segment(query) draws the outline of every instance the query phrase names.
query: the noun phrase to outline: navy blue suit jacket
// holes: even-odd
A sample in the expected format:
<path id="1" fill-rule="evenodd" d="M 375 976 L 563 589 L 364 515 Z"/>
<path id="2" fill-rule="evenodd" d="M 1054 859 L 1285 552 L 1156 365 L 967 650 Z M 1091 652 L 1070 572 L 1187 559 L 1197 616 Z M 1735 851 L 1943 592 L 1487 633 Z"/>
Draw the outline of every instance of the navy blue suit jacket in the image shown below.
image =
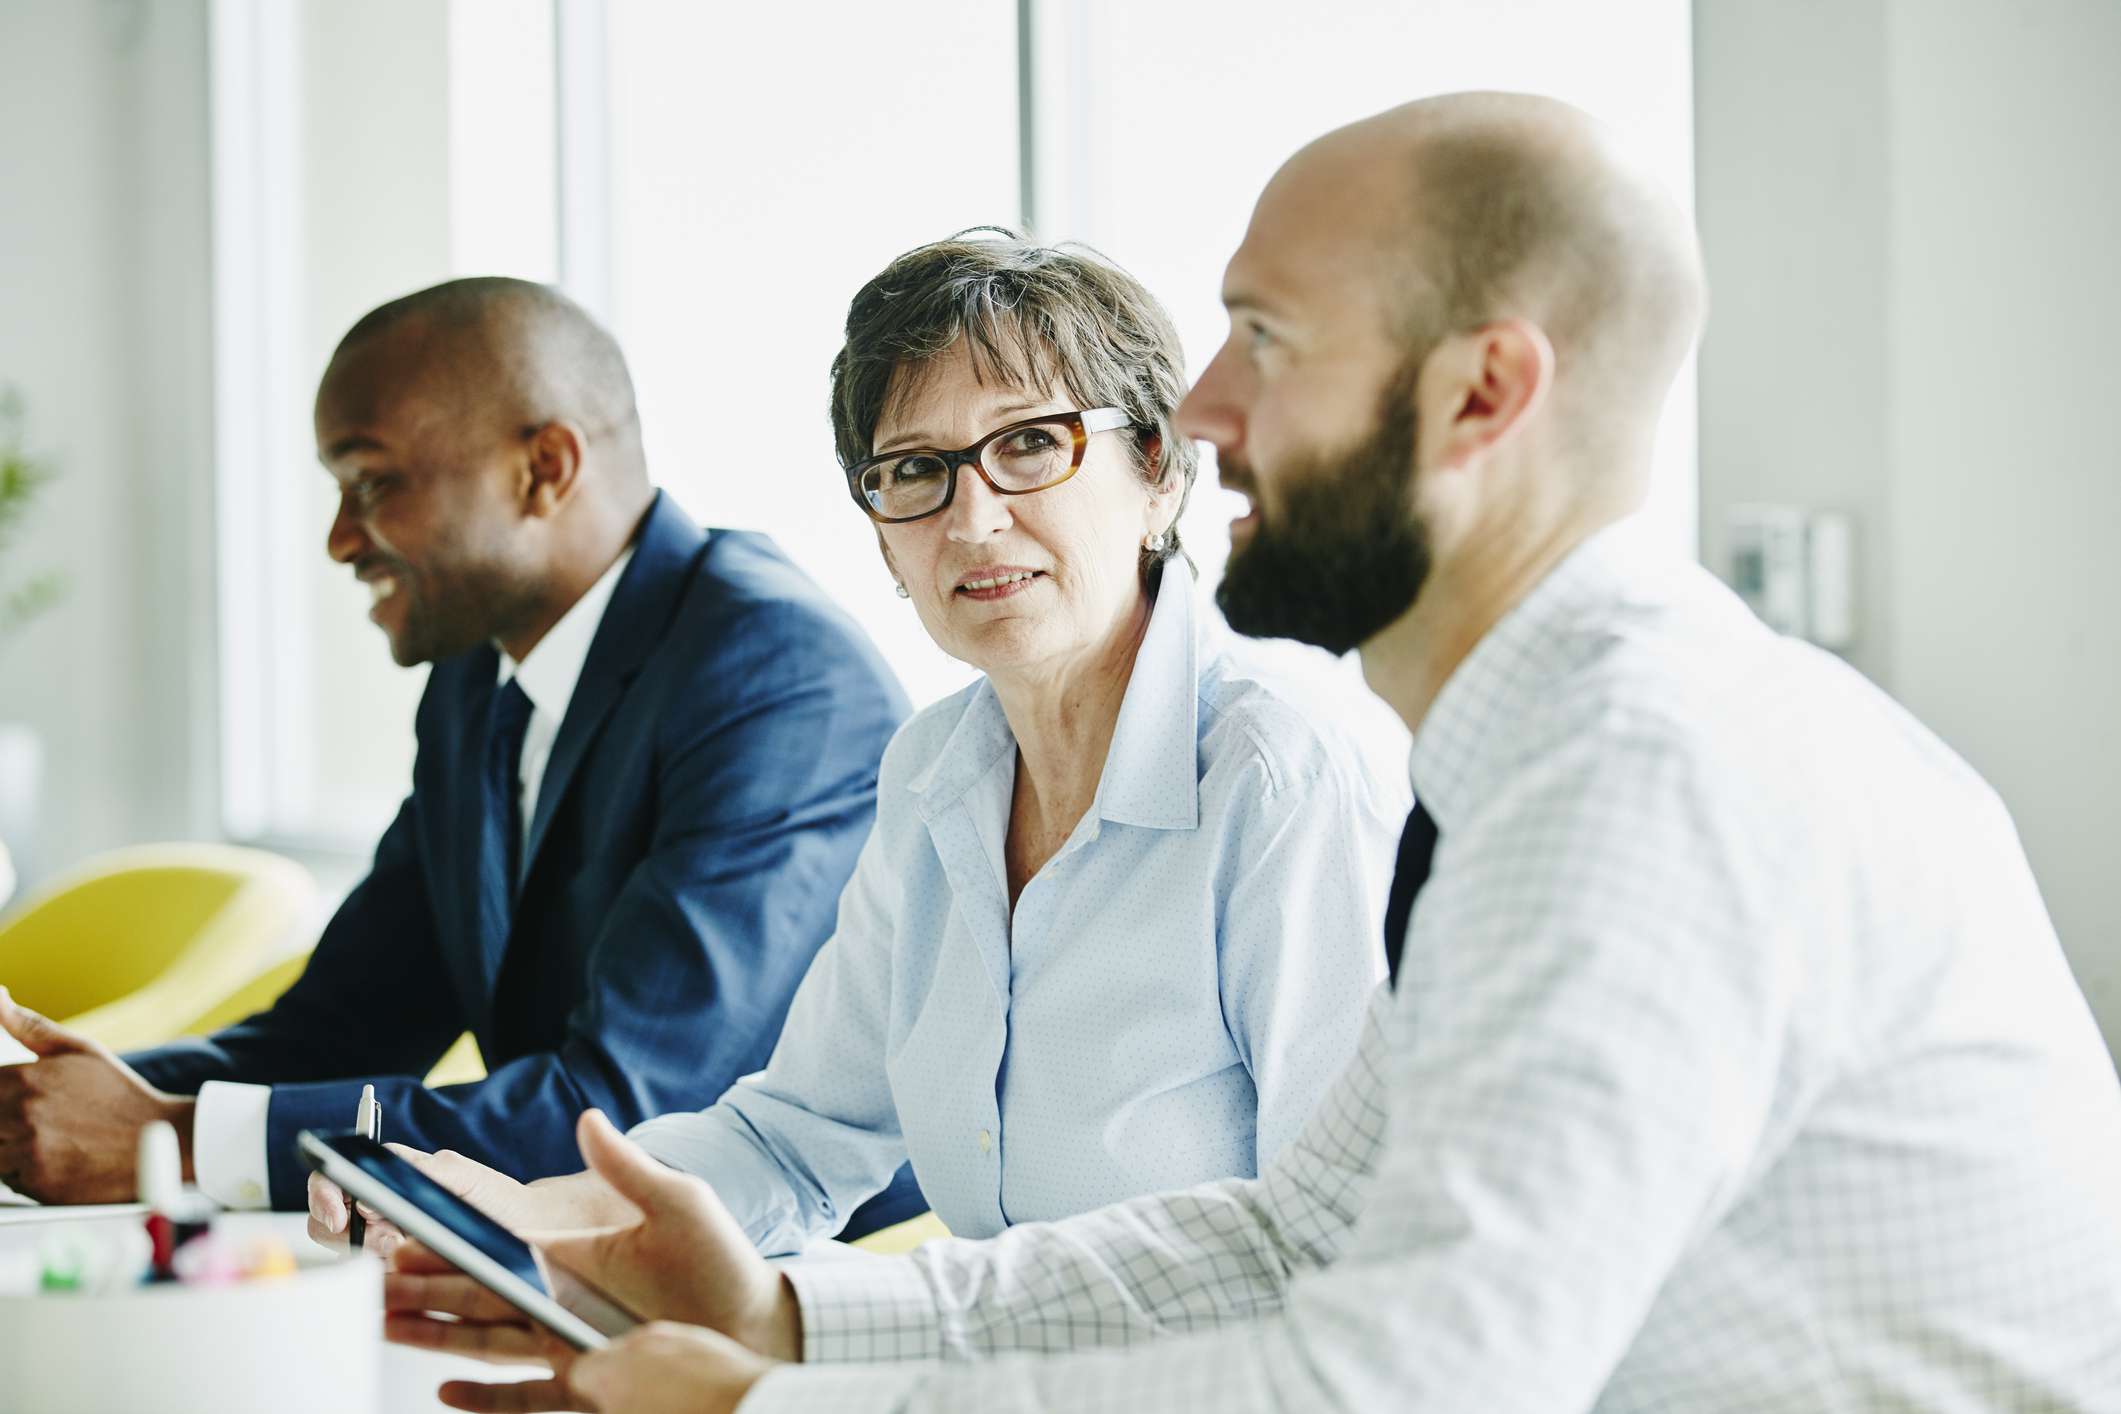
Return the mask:
<path id="1" fill-rule="evenodd" d="M 861 631 L 763 535 L 701 530 L 661 494 L 644 520 L 587 658 L 536 797 L 512 932 L 503 949 L 480 937 L 477 903 L 484 733 L 499 663 L 490 645 L 435 665 L 418 711 L 413 790 L 378 846 L 372 870 L 330 922 L 302 976 L 275 1006 L 218 1033 L 129 1057 L 150 1084 L 185 1093 L 214 1078 L 272 1084 L 267 1140 L 273 1206 L 303 1207 L 306 1177 L 293 1143 L 299 1129 L 347 1130 L 363 1083 L 374 1083 L 386 1114 L 386 1137 L 425 1150 L 452 1148 L 525 1180 L 583 1168 L 572 1131 L 582 1109 L 601 1106 L 621 1128 L 662 1112 L 702 1108 L 769 1057 L 797 983 L 834 926 L 838 898 L 872 823 L 878 760 L 908 707 L 896 680 Z M 475 1033 L 490 1073 L 482 1082 L 429 1090 L 420 1079 L 465 1029 Z"/>

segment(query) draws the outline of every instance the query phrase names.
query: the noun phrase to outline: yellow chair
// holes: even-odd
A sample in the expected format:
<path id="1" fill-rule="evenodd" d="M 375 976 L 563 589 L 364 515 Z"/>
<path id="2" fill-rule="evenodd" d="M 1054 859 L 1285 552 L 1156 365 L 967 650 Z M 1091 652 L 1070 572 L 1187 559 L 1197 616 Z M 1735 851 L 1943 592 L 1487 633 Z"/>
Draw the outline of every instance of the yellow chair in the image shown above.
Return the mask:
<path id="1" fill-rule="evenodd" d="M 211 1006 L 203 1013 L 173 1030 L 175 1036 L 205 1036 L 270 1007 L 299 977 L 309 962 L 309 953 L 305 951 L 272 964 Z"/>
<path id="2" fill-rule="evenodd" d="M 484 1078 L 486 1074 L 482 1056 L 474 1036 L 466 1031 L 437 1063 L 426 1078 L 426 1084 L 431 1087 L 473 1082 Z"/>
<path id="3" fill-rule="evenodd" d="M 185 1036 L 204 1036 L 271 1006 L 300 976 L 309 959 L 306 952 L 271 965 L 173 1033 Z M 430 1087 L 482 1080 L 486 1069 L 475 1039 L 469 1031 L 461 1036 L 427 1076 Z"/>
<path id="4" fill-rule="evenodd" d="M 849 1244 L 856 1249 L 880 1255 L 897 1255 L 912 1251 L 930 1241 L 951 1236 L 949 1230 L 932 1211 L 872 1233 Z"/>
<path id="5" fill-rule="evenodd" d="M 163 1043 L 228 998 L 316 919 L 318 891 L 306 868 L 262 850 L 215 844 L 163 844 L 124 849 L 98 856 L 49 887 L 0 925 L 0 981 L 23 1003 L 121 1051 Z"/>

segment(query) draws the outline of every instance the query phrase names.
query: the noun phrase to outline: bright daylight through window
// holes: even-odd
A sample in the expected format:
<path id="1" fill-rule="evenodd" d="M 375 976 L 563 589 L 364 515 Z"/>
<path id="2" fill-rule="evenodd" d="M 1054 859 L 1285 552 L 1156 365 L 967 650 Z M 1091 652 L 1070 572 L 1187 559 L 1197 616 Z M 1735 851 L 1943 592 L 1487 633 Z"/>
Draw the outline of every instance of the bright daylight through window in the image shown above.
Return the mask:
<path id="1" fill-rule="evenodd" d="M 972 674 L 935 648 L 881 565 L 871 524 L 847 498 L 826 418 L 827 372 L 850 295 L 896 253 L 968 226 L 1022 221 L 1028 198 L 1041 237 L 1084 239 L 1141 277 L 1172 309 L 1196 374 L 1223 338 L 1219 278 L 1265 176 L 1308 135 L 1420 93 L 1481 86 L 1533 89 L 1574 101 L 1613 122 L 1683 197 L 1693 188 L 1689 8 L 1680 0 L 1581 5 L 1571 0 L 1332 0 L 1291 28 L 1274 0 L 1227 0 L 1213 11 L 1102 0 L 1038 0 L 1020 51 L 1017 7 L 986 0 L 835 6 L 825 35 L 813 7 L 705 6 L 673 0 L 377 1 L 362 5 L 225 0 L 216 9 L 222 492 L 224 799 L 232 833 L 365 847 L 394 809 L 411 761 L 411 713 L 422 675 L 391 669 L 357 584 L 321 551 L 333 497 L 310 449 L 307 403 L 334 340 L 367 307 L 455 274 L 500 273 L 559 280 L 611 323 L 634 368 L 652 474 L 703 524 L 766 530 L 865 627 L 920 703 L 957 688 Z M 1689 373 L 1668 414 L 1652 516 L 1683 549 L 1694 546 L 1694 404 Z M 1230 499 L 1214 486 L 1211 456 L 1184 526 L 1186 544 L 1211 584 L 1226 554 Z M 340 101 L 370 69 L 392 72 L 392 104 Z M 1019 133 L 1019 76 L 1029 80 L 1032 132 Z"/>

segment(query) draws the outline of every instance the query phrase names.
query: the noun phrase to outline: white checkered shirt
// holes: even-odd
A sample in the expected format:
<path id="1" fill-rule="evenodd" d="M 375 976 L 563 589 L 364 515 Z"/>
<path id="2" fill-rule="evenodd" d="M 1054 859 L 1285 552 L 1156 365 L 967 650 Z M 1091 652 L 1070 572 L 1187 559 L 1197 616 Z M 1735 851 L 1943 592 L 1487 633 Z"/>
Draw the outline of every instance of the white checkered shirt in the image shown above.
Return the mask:
<path id="1" fill-rule="evenodd" d="M 810 1363 L 770 1374 L 743 1405 L 747 1414 L 776 1410 L 2121 1411 L 2121 1088 L 2063 958 L 2009 819 L 1993 792 L 1926 731 L 1837 660 L 1769 634 L 1700 569 L 1655 560 L 1625 526 L 1594 536 L 1487 635 L 1446 685 L 1414 741 L 1412 777 L 1442 833 L 1432 876 L 1416 903 L 1396 993 L 1379 993 L 1352 1066 L 1265 1176 L 1132 1201 L 982 1242 L 940 1242 L 907 1258 L 794 1269 Z"/>

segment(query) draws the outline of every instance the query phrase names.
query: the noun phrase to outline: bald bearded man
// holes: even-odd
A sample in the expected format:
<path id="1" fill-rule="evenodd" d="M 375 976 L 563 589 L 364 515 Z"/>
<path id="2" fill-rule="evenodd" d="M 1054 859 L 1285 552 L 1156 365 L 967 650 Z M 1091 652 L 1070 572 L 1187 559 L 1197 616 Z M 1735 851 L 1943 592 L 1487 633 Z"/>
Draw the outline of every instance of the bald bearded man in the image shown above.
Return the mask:
<path id="1" fill-rule="evenodd" d="M 586 1106 L 637 1119 L 703 1107 L 767 1059 L 796 986 L 825 937 L 873 815 L 876 767 L 907 703 L 861 631 L 761 535 L 699 529 L 649 481 L 624 357 L 607 333 L 555 290 L 516 280 L 473 278 L 408 295 L 365 316 L 338 346 L 316 398 L 317 452 L 339 488 L 328 553 L 362 581 L 398 664 L 434 663 L 418 712 L 413 790 L 292 989 L 268 1010 L 223 1031 L 120 1060 L 0 999 L 0 1021 L 44 1058 L 0 1074 L 0 1177 L 48 1203 L 132 1198 L 136 1132 L 150 1118 L 173 1122 L 200 1187 L 228 1206 L 304 1206 L 296 1132 L 350 1128 L 363 1083 L 377 1087 L 390 1138 L 540 1175 L 578 1167 L 571 1127 Z M 418 1079 L 468 1029 L 490 1071 L 482 1082 L 428 1090 Z"/>
<path id="2" fill-rule="evenodd" d="M 1269 1172 L 880 1261 L 761 1270 L 703 1188 L 648 1161 L 592 1119 L 582 1137 L 594 1160 L 647 1216 L 638 1250 L 691 1253 L 692 1283 L 654 1282 L 618 1243 L 570 1243 L 557 1255 L 637 1308 L 723 1329 L 653 1325 L 571 1365 L 566 1393 L 604 1410 L 1064 1411 L 2107 1410 L 2121 1399 L 2121 1096 L 2002 805 L 1961 761 L 1841 662 L 1770 633 L 1700 567 L 1663 556 L 1625 521 L 1644 501 L 1657 414 L 1697 331 L 1704 299 L 1692 235 L 1676 208 L 1577 111 L 1533 97 L 1468 94 L 1417 103 L 1327 136 L 1274 177 L 1225 276 L 1233 333 L 1181 408 L 1179 427 L 1216 444 L 1223 482 L 1249 495 L 1220 596 L 1234 627 L 1360 650 L 1367 679 L 1412 728 L 1415 795 L 1386 929 L 1395 982 L 1377 998 L 1355 1061 Z M 774 1367 L 774 1358 L 912 1364 Z"/>

